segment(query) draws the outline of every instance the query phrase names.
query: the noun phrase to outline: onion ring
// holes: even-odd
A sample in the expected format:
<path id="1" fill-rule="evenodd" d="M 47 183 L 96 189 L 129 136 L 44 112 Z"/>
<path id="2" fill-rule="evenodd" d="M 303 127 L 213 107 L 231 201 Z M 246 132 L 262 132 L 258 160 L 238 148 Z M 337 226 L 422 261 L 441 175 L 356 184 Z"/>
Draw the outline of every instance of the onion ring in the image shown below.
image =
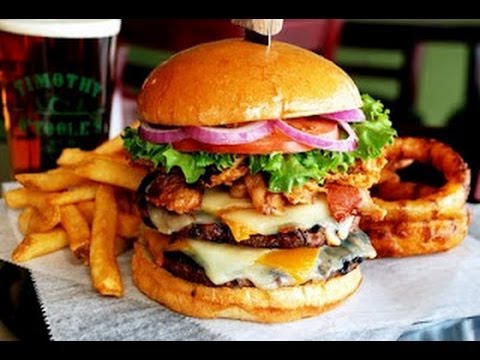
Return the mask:
<path id="1" fill-rule="evenodd" d="M 391 201 L 373 197 L 374 203 L 387 211 L 384 221 L 393 221 L 397 222 L 414 220 L 416 221 L 454 218 L 464 206 L 467 198 L 470 186 L 470 171 L 467 165 L 460 155 L 447 145 L 435 140 L 422 138 L 405 137 L 396 139 L 386 152 L 386 158 L 391 162 L 397 162 L 403 159 L 412 159 L 424 163 L 429 163 L 443 174 L 447 183 L 429 195 L 413 200 L 406 199 Z"/>
<path id="2" fill-rule="evenodd" d="M 438 189 L 434 187 L 426 184 L 411 182 L 406 182 L 396 181 L 396 179 L 391 180 L 383 182 L 375 186 L 375 191 L 372 190 L 372 194 L 376 197 L 389 201 L 394 201 L 407 199 L 408 200 L 415 200 L 429 195 L 433 193 Z"/>
<path id="3" fill-rule="evenodd" d="M 467 165 L 458 153 L 448 146 L 435 140 L 407 137 L 398 139 L 386 150 L 385 155 L 389 162 L 384 169 L 380 180 L 372 191 L 372 199 L 375 204 L 386 211 L 385 219 L 380 220 L 365 216 L 361 219 L 360 228 L 367 232 L 377 252 L 379 257 L 398 257 L 433 253 L 447 250 L 457 245 L 466 237 L 470 220 L 470 214 L 465 204 L 470 186 L 470 171 Z M 430 164 L 444 175 L 446 181 L 445 185 L 437 188 L 429 185 L 411 182 L 402 182 L 395 170 L 408 166 L 412 161 L 416 161 Z"/>
<path id="4" fill-rule="evenodd" d="M 362 219 L 360 226 L 363 230 L 367 232 L 376 251 L 378 257 L 399 257 L 426 254 L 445 251 L 457 245 L 463 241 L 467 234 L 470 221 L 470 215 L 465 205 L 460 212 L 454 217 L 450 219 L 440 219 L 413 221 L 402 221 L 398 222 L 386 221 L 371 222 L 367 219 Z"/>

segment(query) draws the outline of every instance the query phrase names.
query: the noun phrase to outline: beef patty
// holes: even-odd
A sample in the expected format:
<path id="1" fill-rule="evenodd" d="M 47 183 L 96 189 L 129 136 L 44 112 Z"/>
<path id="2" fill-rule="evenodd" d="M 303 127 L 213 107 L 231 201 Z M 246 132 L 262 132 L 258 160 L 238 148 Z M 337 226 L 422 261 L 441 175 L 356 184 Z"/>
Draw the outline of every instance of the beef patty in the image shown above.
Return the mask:
<path id="1" fill-rule="evenodd" d="M 326 240 L 325 229 L 318 225 L 306 230 L 295 229 L 290 231 L 269 235 L 264 235 L 258 234 L 252 235 L 246 240 L 241 241 L 241 245 L 244 246 L 259 248 L 283 248 L 316 247 L 322 246 L 326 244 Z M 218 223 L 212 224 L 192 224 L 185 227 L 172 235 L 172 241 L 183 238 L 191 238 L 220 243 L 224 243 L 238 245 L 230 229 L 226 224 Z M 350 231 L 355 230 L 358 226 L 358 221 L 355 221 Z"/>
<path id="2" fill-rule="evenodd" d="M 211 287 L 220 287 L 218 286 L 235 288 L 248 287 L 254 287 L 253 283 L 247 279 L 237 279 L 221 285 L 216 285 L 211 282 L 207 276 L 204 269 L 188 256 L 180 252 L 176 251 L 174 252 L 165 252 L 164 254 L 163 267 L 172 274 L 187 281 L 200 284 Z M 344 275 L 355 269 L 363 260 L 362 258 L 358 257 L 350 261 L 345 261 L 342 268 L 335 272 L 333 272 L 327 280 L 339 275 Z"/>

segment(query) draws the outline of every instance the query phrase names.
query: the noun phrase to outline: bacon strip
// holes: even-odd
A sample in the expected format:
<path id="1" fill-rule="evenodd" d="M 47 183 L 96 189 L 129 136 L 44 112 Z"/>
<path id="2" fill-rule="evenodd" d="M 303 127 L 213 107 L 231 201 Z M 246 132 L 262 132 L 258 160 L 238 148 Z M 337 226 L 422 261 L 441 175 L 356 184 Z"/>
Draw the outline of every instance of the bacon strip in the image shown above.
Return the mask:
<path id="1" fill-rule="evenodd" d="M 356 214 L 358 209 L 360 206 L 362 201 L 362 197 L 359 189 L 351 186 L 345 185 L 329 184 L 326 186 L 327 192 L 327 200 L 330 211 L 335 219 L 339 222 L 349 215 Z"/>
<path id="2" fill-rule="evenodd" d="M 338 221 L 343 220 L 346 216 L 353 215 L 360 215 L 368 217 L 372 219 L 382 219 L 385 215 L 386 211 L 376 205 L 371 198 L 368 190 L 346 185 L 329 184 L 326 186 L 327 192 L 327 200 L 329 208 L 334 218 Z"/>

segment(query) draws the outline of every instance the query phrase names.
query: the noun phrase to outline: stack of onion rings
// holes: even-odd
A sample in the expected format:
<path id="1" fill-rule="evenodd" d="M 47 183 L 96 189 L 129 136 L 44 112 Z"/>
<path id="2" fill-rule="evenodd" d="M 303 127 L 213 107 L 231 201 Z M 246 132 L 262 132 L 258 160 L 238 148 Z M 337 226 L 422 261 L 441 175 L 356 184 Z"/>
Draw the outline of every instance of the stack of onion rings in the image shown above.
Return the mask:
<path id="1" fill-rule="evenodd" d="M 379 256 L 384 257 L 395 257 L 415 255 L 444 251 L 449 249 L 458 244 L 466 237 L 470 218 L 466 205 L 470 184 L 470 170 L 461 156 L 450 147 L 436 140 L 420 138 L 406 137 L 397 139 L 386 151 L 386 157 L 389 162 L 383 181 L 379 186 L 383 188 L 378 197 L 372 196 L 375 204 L 387 211 L 384 220 L 378 221 L 367 218 L 362 219 L 360 227 L 368 233 Z M 446 182 L 443 186 L 437 188 L 427 185 L 401 182 L 399 177 L 395 172 L 396 168 L 411 164 L 411 160 L 429 164 L 438 170 L 444 175 Z"/>

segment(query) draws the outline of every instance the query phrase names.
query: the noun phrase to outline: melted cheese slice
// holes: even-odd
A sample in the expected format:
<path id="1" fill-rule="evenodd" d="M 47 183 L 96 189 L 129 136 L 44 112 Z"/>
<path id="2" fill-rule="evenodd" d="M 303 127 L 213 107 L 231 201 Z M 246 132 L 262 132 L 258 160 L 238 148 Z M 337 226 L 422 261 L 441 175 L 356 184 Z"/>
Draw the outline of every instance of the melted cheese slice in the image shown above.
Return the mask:
<path id="1" fill-rule="evenodd" d="M 297 248 L 295 249 L 273 250 L 257 259 L 256 263 L 267 266 L 271 268 L 277 269 L 291 276 L 296 282 L 298 284 L 302 283 L 308 280 L 316 264 L 320 249 L 321 248 Z"/>
<path id="2" fill-rule="evenodd" d="M 204 194 L 200 211 L 192 214 L 176 214 L 161 208 L 157 208 L 153 206 L 149 205 L 148 210 L 150 218 L 157 228 L 159 232 L 169 235 L 193 223 L 213 223 L 218 222 L 218 217 L 221 212 L 239 208 L 254 207 L 249 199 L 237 199 L 230 196 L 228 192 L 215 189 L 207 189 Z"/>
<path id="3" fill-rule="evenodd" d="M 215 189 L 207 189 L 204 194 L 202 201 L 201 207 L 201 211 L 211 215 L 217 216 L 221 213 L 229 209 L 248 208 L 254 208 L 250 200 L 251 199 L 241 198 L 240 199 L 231 197 L 228 192 Z"/>
<path id="4" fill-rule="evenodd" d="M 176 242 L 169 247 L 167 251 L 180 251 L 191 257 L 194 261 L 204 269 L 207 276 L 214 284 L 219 285 L 238 279 L 249 279 L 257 288 L 272 289 L 282 286 L 301 284 L 311 280 L 322 280 L 327 279 L 335 273 L 343 268 L 345 261 L 351 261 L 356 258 L 373 258 L 376 254 L 366 234 L 359 231 L 350 236 L 337 247 L 325 246 L 318 248 L 279 249 L 267 249 L 243 247 L 237 245 L 221 244 L 198 240 L 186 239 Z"/>
<path id="5" fill-rule="evenodd" d="M 251 281 L 255 286 L 270 289 L 276 288 L 278 279 L 283 279 L 284 285 L 300 283 L 307 281 L 318 256 L 318 249 L 307 249 L 285 250 L 276 250 L 242 247 L 231 245 L 214 243 L 189 239 L 183 241 L 182 251 L 193 258 L 204 269 L 207 276 L 214 284 L 219 285 L 237 279 L 245 278 Z"/>
<path id="6" fill-rule="evenodd" d="M 228 192 L 216 189 L 208 189 L 204 195 L 200 211 L 194 214 L 188 214 L 180 215 L 171 213 L 163 209 L 149 207 L 150 218 L 157 227 L 159 231 L 165 234 L 170 234 L 193 223 L 208 223 L 223 222 L 229 227 L 236 241 L 246 240 L 253 234 L 270 235 L 298 228 L 304 230 L 309 229 L 316 225 L 321 225 L 325 229 L 328 245 L 339 245 L 341 240 L 346 238 L 354 217 L 348 217 L 340 224 L 331 216 L 325 196 L 321 195 L 311 204 L 305 204 L 290 206 L 286 206 L 284 212 L 278 215 L 263 215 L 254 209 L 250 199 L 239 199 L 231 197 Z"/>
<path id="7" fill-rule="evenodd" d="M 247 240 L 251 235 L 256 234 L 269 235 L 278 233 L 282 230 L 295 228 L 308 229 L 316 225 L 321 225 L 336 224 L 336 221 L 331 217 L 325 197 L 324 195 L 311 204 L 307 204 L 291 206 L 286 207 L 283 213 L 279 215 L 264 215 L 253 209 L 236 209 L 224 212 L 220 217 L 229 227 L 235 239 L 238 241 Z"/>
<path id="8" fill-rule="evenodd" d="M 268 269 L 260 266 L 255 266 L 258 259 L 272 250 L 241 247 L 225 244 L 220 244 L 189 239 L 184 241 L 182 253 L 183 252 L 192 257 L 195 262 L 203 267 L 207 276 L 214 284 L 218 285 L 240 278 L 246 278 L 251 280 L 257 286 L 267 288 L 273 287 L 272 280 L 268 275 Z"/>

